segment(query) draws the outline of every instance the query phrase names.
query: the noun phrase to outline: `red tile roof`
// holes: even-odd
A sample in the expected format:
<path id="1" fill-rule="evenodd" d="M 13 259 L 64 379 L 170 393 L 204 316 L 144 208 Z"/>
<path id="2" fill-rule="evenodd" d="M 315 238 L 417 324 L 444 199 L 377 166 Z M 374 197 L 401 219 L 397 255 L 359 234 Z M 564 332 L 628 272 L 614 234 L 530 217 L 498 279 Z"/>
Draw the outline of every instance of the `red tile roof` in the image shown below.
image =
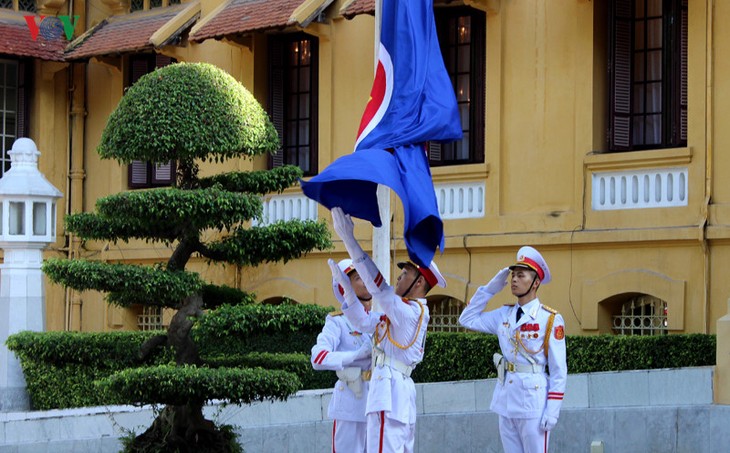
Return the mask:
<path id="1" fill-rule="evenodd" d="M 342 11 L 343 16 L 349 19 L 357 15 L 366 14 L 375 15 L 375 0 L 354 0 L 351 4 L 347 6 L 344 11 Z"/>
<path id="2" fill-rule="evenodd" d="M 87 58 L 97 56 L 127 53 L 153 47 L 150 41 L 151 36 L 161 27 L 183 10 L 187 5 L 181 4 L 164 8 L 156 8 L 146 11 L 140 11 L 128 14 L 109 17 L 91 29 L 71 43 L 66 50 L 66 59 L 70 60 Z"/>
<path id="3" fill-rule="evenodd" d="M 0 19 L 0 55 L 6 55 L 22 57 L 30 57 L 45 60 L 60 61 L 64 59 L 63 51 L 68 42 L 63 34 L 56 38 L 46 38 L 41 32 L 36 36 L 36 40 L 33 40 L 28 26 L 22 14 L 18 14 L 17 17 L 8 15 Z"/>
<path id="4" fill-rule="evenodd" d="M 260 30 L 276 28 L 284 28 L 290 25 L 289 20 L 294 10 L 305 0 L 233 0 L 198 30 L 188 38 L 192 41 L 201 41 L 211 38 L 220 38 L 226 35 L 239 34 Z"/>

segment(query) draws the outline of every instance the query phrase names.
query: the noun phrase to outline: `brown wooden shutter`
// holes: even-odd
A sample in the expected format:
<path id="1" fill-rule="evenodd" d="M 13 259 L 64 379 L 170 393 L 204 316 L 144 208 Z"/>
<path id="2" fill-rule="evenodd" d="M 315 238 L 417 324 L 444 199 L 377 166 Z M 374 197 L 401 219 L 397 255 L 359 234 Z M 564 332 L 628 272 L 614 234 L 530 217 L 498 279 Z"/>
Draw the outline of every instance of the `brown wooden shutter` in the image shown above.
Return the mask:
<path id="1" fill-rule="evenodd" d="M 485 55 L 486 51 L 486 14 L 481 11 L 474 11 L 471 16 L 472 38 L 471 76 L 473 85 L 471 103 L 472 103 L 470 115 L 471 120 L 470 131 L 471 138 L 470 143 L 470 162 L 483 163 L 485 159 L 484 153 L 485 141 L 485 111 L 486 59 Z"/>
<path id="2" fill-rule="evenodd" d="M 611 150 L 627 150 L 631 148 L 631 75 L 633 46 L 632 39 L 633 16 L 631 5 L 631 0 L 615 0 L 612 4 L 612 12 L 610 32 L 610 42 L 611 46 L 609 66 L 610 91 L 609 146 Z"/>
<path id="3" fill-rule="evenodd" d="M 130 74 L 129 87 L 135 83 L 143 76 L 149 72 L 149 64 L 147 59 L 145 58 L 136 57 L 131 59 L 131 70 Z"/>
<path id="4" fill-rule="evenodd" d="M 148 184 L 148 163 L 144 161 L 135 160 L 130 163 L 128 167 L 128 184 L 130 188 L 135 188 L 146 187 Z"/>
<path id="5" fill-rule="evenodd" d="M 172 58 L 161 54 L 156 54 L 155 57 L 155 68 L 160 68 L 171 64 L 176 61 Z"/>
<path id="6" fill-rule="evenodd" d="M 283 40 L 277 37 L 273 37 L 269 42 L 270 46 L 270 107 L 273 124 L 279 135 L 281 146 L 277 153 L 271 157 L 271 167 L 279 167 L 284 165 L 284 159 L 285 137 L 284 132 L 285 116 L 284 107 L 285 103 L 284 44 Z"/>
<path id="7" fill-rule="evenodd" d="M 430 142 L 428 144 L 428 157 L 430 161 L 440 162 L 442 158 L 442 143 Z"/>
<path id="8" fill-rule="evenodd" d="M 173 161 L 162 164 L 152 164 L 152 176 L 151 180 L 152 184 L 159 185 L 169 185 L 173 184 L 175 173 L 175 166 Z"/>

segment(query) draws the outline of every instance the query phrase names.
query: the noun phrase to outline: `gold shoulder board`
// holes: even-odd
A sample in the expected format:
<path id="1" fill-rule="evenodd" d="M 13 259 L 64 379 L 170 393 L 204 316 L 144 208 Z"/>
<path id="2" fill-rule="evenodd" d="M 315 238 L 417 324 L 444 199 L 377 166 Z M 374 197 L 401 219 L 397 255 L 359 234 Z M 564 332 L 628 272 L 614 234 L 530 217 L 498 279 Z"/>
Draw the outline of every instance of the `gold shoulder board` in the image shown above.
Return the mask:
<path id="1" fill-rule="evenodd" d="M 515 303 L 506 303 L 508 304 L 504 304 L 504 306 L 512 307 L 515 306 Z"/>
<path id="2" fill-rule="evenodd" d="M 541 305 L 543 309 L 544 309 L 549 312 L 554 314 L 558 314 L 558 311 L 553 308 L 543 304 L 544 305 Z"/>
<path id="3" fill-rule="evenodd" d="M 341 310 L 337 310 L 339 311 L 334 311 L 329 313 L 329 316 L 336 317 L 336 316 L 340 316 L 344 314 Z"/>

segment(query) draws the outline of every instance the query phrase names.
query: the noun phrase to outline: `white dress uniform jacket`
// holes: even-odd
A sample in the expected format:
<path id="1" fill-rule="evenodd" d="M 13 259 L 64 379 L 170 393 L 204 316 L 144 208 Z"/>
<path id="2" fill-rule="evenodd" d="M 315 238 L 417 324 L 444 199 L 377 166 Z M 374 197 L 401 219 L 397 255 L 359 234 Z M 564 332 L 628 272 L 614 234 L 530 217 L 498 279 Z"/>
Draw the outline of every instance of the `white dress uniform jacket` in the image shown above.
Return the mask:
<path id="1" fill-rule="evenodd" d="M 484 297 L 478 297 L 478 292 L 462 313 L 460 323 L 469 329 L 497 335 L 504 360 L 517 365 L 530 365 L 529 356 L 539 368 L 548 365 L 549 374 L 505 371 L 503 383 L 498 381 L 493 394 L 490 409 L 499 415 L 510 418 L 538 418 L 542 416 L 549 401 L 557 415 L 565 392 L 567 373 L 564 319 L 552 309 L 541 304 L 537 298 L 522 306 L 524 313 L 519 322 L 515 321 L 518 305 L 506 305 L 489 312 L 482 312 L 492 294 L 484 293 Z M 552 327 L 547 331 L 550 314 L 555 314 Z M 544 348 L 549 335 L 548 352 L 546 359 Z"/>
<path id="2" fill-rule="evenodd" d="M 342 370 L 347 367 L 357 367 L 364 371 L 369 370 L 371 366 L 371 361 L 370 357 L 349 362 L 345 353 L 359 350 L 366 343 L 371 343 L 371 336 L 355 329 L 340 312 L 328 315 L 322 332 L 318 335 L 316 344 L 312 349 L 311 360 L 314 370 Z M 368 390 L 368 380 L 363 380 L 362 385 L 362 395 L 358 398 L 343 380 L 338 380 L 335 385 L 334 391 L 328 407 L 328 415 L 331 419 L 366 423 L 366 405 Z M 361 308 L 361 304 L 356 304 Z"/>
<path id="3" fill-rule="evenodd" d="M 385 411 L 388 417 L 404 424 L 416 424 L 416 386 L 410 376 L 410 371 L 423 360 L 427 327 L 430 317 L 426 299 L 408 300 L 397 296 L 391 286 L 383 291 L 372 298 L 377 303 L 383 312 L 366 312 L 360 304 L 343 307 L 344 313 L 356 328 L 373 334 L 375 343 L 373 355 L 376 356 L 375 348 L 381 348 L 385 356 L 409 368 L 407 375 L 396 366 L 378 365 L 373 367 L 366 412 L 370 414 Z"/>

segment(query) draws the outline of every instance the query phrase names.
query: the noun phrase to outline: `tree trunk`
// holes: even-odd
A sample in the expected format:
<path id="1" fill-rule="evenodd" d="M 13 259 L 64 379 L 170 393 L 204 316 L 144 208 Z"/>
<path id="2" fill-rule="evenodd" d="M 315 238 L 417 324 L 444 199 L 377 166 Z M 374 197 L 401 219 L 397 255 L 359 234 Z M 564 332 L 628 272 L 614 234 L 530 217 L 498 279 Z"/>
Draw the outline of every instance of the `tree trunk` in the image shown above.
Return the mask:
<path id="1" fill-rule="evenodd" d="M 236 451 L 235 435 L 228 431 L 222 431 L 216 427 L 214 423 L 204 418 L 202 411 L 202 402 L 193 402 L 182 406 L 168 406 L 164 408 L 147 431 L 136 437 L 129 446 L 128 452 L 176 452 L 180 453 L 229 452 Z"/>
<path id="2" fill-rule="evenodd" d="M 200 365 L 202 362 L 199 355 L 197 347 L 190 336 L 190 332 L 194 324 L 194 319 L 202 315 L 203 298 L 198 294 L 194 294 L 185 299 L 182 306 L 172 318 L 168 331 L 168 344 L 174 348 L 176 356 L 176 361 L 177 365 L 190 364 Z"/>

